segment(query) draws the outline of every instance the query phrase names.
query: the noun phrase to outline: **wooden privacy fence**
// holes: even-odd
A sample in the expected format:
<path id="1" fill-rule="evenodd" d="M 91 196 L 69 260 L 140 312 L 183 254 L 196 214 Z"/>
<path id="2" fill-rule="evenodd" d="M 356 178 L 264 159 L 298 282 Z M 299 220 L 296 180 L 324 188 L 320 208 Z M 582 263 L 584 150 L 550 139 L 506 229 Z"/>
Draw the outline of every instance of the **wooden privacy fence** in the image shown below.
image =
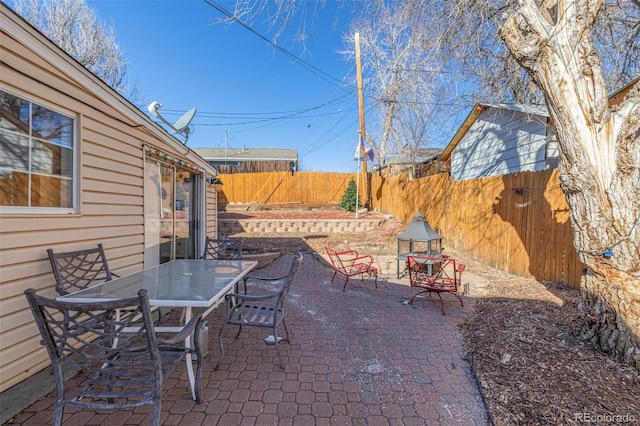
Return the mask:
<path id="1" fill-rule="evenodd" d="M 417 211 L 425 215 L 432 227 L 438 227 L 445 240 L 445 245 L 460 251 L 486 264 L 518 275 L 562 283 L 574 288 L 579 288 L 583 265 L 578 259 L 574 246 L 568 206 L 565 197 L 559 187 L 557 169 L 538 172 L 527 172 L 463 181 L 452 181 L 444 174 L 411 180 L 405 175 L 391 177 L 377 176 L 374 172 L 371 177 L 372 203 L 373 208 L 393 215 L 406 225 Z"/>
<path id="2" fill-rule="evenodd" d="M 340 203 L 350 179 L 355 179 L 356 175 L 352 173 L 327 173 L 305 172 L 276 172 L 229 174 L 222 174 L 218 176 L 223 183 L 223 190 L 218 202 L 223 206 L 229 203 L 261 204 L 274 203 L 289 203 L 334 204 Z"/>
<path id="3" fill-rule="evenodd" d="M 407 225 L 416 212 L 422 212 L 433 228 L 437 226 L 444 237 L 445 246 L 456 249 L 485 264 L 522 276 L 562 283 L 578 289 L 583 267 L 574 249 L 567 202 L 559 187 L 557 169 L 538 172 L 527 172 L 463 181 L 451 181 L 446 173 L 413 180 L 406 174 L 392 177 L 381 175 L 376 172 L 369 173 L 372 209 L 392 215 Z M 339 203 L 351 178 L 356 178 L 355 174 L 298 172 L 294 173 L 275 172 L 267 173 L 220 175 L 224 185 L 222 197 L 232 203 Z"/>

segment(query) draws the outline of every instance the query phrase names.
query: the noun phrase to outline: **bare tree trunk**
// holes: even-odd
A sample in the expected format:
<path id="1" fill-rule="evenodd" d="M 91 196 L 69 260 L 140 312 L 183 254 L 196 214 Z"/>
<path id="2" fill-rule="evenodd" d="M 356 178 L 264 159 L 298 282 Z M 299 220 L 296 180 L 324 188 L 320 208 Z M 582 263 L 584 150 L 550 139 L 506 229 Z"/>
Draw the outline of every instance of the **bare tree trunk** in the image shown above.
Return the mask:
<path id="1" fill-rule="evenodd" d="M 585 324 L 584 336 L 607 352 L 634 363 L 640 370 L 640 101 L 632 96 L 614 109 L 609 108 L 607 94 L 600 67 L 600 59 L 594 51 L 590 36 L 594 21 L 602 2 L 586 0 L 546 1 L 539 7 L 531 0 L 520 0 L 518 10 L 507 20 L 500 33 L 507 46 L 543 91 L 555 126 L 561 152 L 560 183 L 570 208 L 575 247 L 586 268 L 581 284 Z"/>
<path id="2" fill-rule="evenodd" d="M 390 133 L 392 129 L 392 122 L 394 117 L 396 102 L 392 100 L 389 100 L 386 107 L 386 112 L 383 125 L 383 134 L 379 144 L 379 148 L 382 153 L 386 153 Z"/>

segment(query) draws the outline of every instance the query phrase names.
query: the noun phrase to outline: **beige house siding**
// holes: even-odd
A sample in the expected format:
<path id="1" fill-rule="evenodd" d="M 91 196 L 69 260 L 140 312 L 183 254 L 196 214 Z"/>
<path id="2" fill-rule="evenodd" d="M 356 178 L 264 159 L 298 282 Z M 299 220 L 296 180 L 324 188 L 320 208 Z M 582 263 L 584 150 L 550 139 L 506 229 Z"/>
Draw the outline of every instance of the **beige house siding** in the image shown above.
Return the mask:
<path id="1" fill-rule="evenodd" d="M 54 296 L 54 281 L 46 252 L 47 247 L 62 251 L 89 248 L 102 242 L 112 270 L 121 276 L 139 270 L 144 266 L 145 225 L 144 220 L 144 165 L 147 154 L 146 145 L 196 166 L 204 177 L 213 175 L 217 172 L 193 152 L 189 152 L 176 140 L 155 123 L 56 47 L 7 8 L 0 3 L 0 21 L 4 22 L 0 30 L 0 89 L 74 118 L 76 122 L 75 149 L 79 149 L 77 178 L 79 186 L 78 210 L 76 214 L 0 214 L 0 393 L 49 365 L 48 359 L 23 293 L 29 286 L 41 290 L 43 295 Z M 214 186 L 205 184 L 204 221 L 202 234 L 215 233 L 217 212 Z"/>
<path id="2" fill-rule="evenodd" d="M 213 185 L 207 185 L 206 198 L 206 210 L 218 212 L 217 199 L 217 192 Z M 208 218 L 206 225 L 206 236 L 214 238 L 217 238 L 218 234 L 218 228 L 217 215 Z"/>

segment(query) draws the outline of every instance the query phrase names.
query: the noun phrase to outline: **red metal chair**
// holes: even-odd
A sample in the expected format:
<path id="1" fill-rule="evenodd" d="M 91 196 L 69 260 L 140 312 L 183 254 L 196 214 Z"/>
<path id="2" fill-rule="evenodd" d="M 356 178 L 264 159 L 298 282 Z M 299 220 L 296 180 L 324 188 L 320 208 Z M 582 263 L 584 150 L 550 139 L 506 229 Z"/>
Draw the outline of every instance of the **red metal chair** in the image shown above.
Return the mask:
<path id="1" fill-rule="evenodd" d="M 324 247 L 327 253 L 333 266 L 334 272 L 331 283 L 333 283 L 335 276 L 339 273 L 345 276 L 346 280 L 343 287 L 344 292 L 350 277 L 355 276 L 360 276 L 363 281 L 365 275 L 375 278 L 375 285 L 377 290 L 378 269 L 373 264 L 374 260 L 371 255 L 361 255 L 355 250 L 350 249 L 345 251 L 339 252 L 328 247 Z"/>
<path id="2" fill-rule="evenodd" d="M 433 292 L 438 295 L 443 315 L 445 314 L 444 302 L 442 298 L 442 293 L 447 293 L 456 297 L 463 307 L 463 302 L 458 294 L 458 290 L 461 284 L 461 279 L 462 273 L 465 269 L 465 264 L 456 264 L 455 260 L 451 258 L 424 256 L 417 255 L 415 256 L 408 256 L 407 260 L 411 287 L 418 290 L 409 301 L 410 305 L 418 295 L 426 293 L 430 296 Z"/>

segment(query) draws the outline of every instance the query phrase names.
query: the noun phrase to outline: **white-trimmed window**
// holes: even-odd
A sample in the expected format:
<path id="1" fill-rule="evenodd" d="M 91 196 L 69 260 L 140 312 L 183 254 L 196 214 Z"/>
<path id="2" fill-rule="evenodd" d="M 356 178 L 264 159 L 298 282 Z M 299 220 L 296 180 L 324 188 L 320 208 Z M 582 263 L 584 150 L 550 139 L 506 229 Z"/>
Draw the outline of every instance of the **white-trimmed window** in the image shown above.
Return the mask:
<path id="1" fill-rule="evenodd" d="M 49 210 L 66 213 L 74 209 L 74 119 L 45 107 L 0 90 L 0 208 L 3 212 L 24 210 L 33 211 L 44 211 Z"/>

